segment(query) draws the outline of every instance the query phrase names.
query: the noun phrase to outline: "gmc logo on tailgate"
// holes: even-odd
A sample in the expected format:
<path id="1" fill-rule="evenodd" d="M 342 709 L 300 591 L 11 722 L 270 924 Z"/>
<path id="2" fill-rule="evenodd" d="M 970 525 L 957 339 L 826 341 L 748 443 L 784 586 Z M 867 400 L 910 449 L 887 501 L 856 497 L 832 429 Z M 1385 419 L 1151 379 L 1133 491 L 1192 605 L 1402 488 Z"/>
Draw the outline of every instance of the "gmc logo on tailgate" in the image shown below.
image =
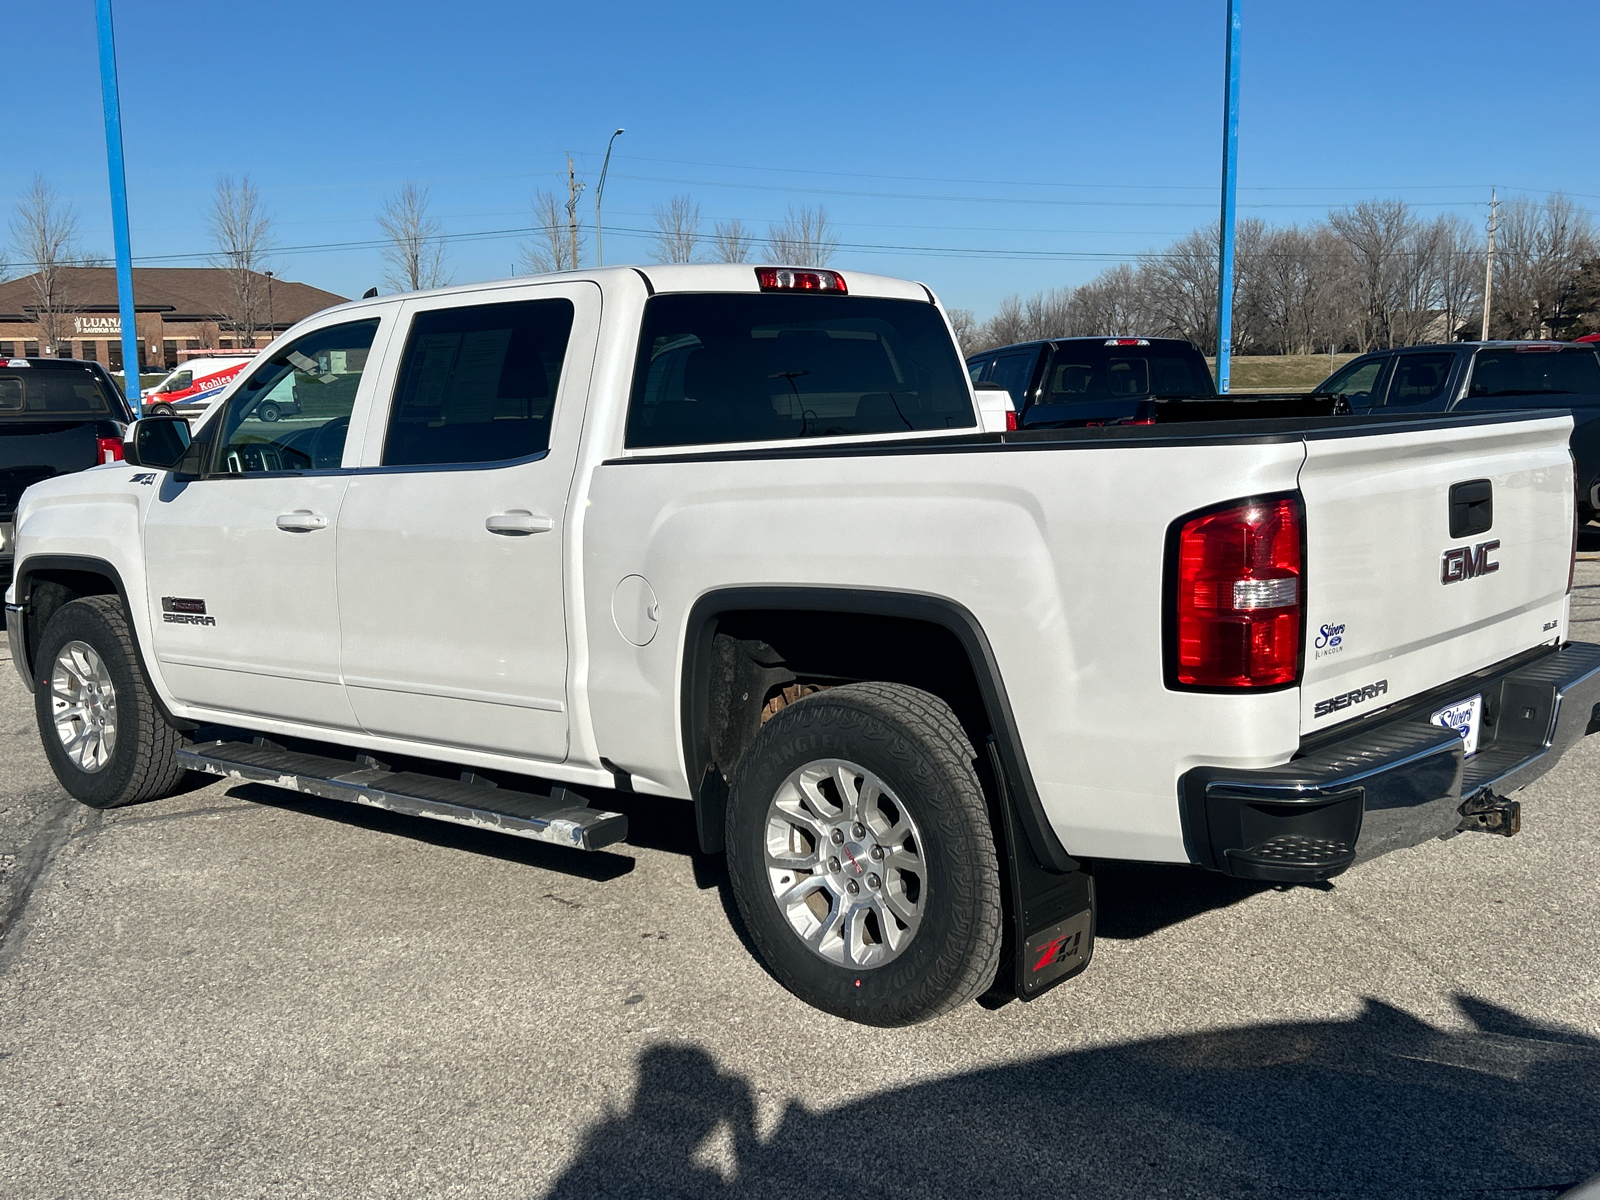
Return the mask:
<path id="1" fill-rule="evenodd" d="M 1501 546 L 1499 539 L 1477 544 L 1474 548 L 1463 547 L 1446 550 L 1442 555 L 1442 584 L 1446 585 L 1499 571 L 1500 563 L 1489 560 L 1489 554 Z"/>

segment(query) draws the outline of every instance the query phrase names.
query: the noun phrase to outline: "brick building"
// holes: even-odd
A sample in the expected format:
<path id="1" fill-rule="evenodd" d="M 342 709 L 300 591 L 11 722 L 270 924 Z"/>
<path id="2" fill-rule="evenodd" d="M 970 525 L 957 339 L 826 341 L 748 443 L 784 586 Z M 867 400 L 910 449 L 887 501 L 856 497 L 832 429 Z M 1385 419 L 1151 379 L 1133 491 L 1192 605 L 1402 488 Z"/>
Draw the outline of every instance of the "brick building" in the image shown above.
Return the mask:
<path id="1" fill-rule="evenodd" d="M 142 371 L 176 367 L 181 352 L 265 346 L 273 336 L 314 312 L 345 301 L 344 297 L 301 283 L 260 275 L 253 277 L 254 336 L 246 336 L 247 314 L 236 314 L 239 303 L 231 272 L 215 268 L 133 268 L 136 329 Z M 0 283 L 0 357 L 72 357 L 101 362 L 114 371 L 122 371 L 122 335 L 114 268 L 63 268 L 53 310 L 55 332 L 52 342 L 35 274 Z"/>

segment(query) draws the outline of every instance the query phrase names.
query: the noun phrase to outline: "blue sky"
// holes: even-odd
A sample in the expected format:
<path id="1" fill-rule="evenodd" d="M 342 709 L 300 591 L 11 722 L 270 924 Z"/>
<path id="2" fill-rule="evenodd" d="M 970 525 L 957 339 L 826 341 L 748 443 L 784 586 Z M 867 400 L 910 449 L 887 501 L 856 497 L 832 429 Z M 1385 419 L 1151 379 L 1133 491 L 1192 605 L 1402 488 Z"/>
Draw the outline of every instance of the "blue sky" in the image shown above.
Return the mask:
<path id="1" fill-rule="evenodd" d="M 354 297 L 382 278 L 376 248 L 293 249 L 373 240 L 382 199 L 408 178 L 430 186 L 434 212 L 455 236 L 527 227 L 534 190 L 564 186 L 566 151 L 592 186 L 608 133 L 622 125 L 605 194 L 607 260 L 648 262 L 652 206 L 677 192 L 693 195 L 706 218 L 737 217 L 761 230 L 792 204 L 824 204 L 843 245 L 834 265 L 923 279 L 950 305 L 989 314 L 1005 295 L 1075 282 L 1214 219 L 1220 149 L 1223 0 L 1123 0 L 1115 4 L 810 3 L 805 5 L 518 4 L 495 0 L 253 3 L 115 0 L 135 257 L 199 254 L 208 248 L 204 217 L 218 174 L 250 174 L 275 220 L 280 273 Z M 1378 194 L 1478 218 L 1491 183 L 1510 193 L 1562 189 L 1600 210 L 1600 160 L 1585 119 L 1600 98 L 1592 5 L 1350 0 L 1243 0 L 1240 213 L 1278 222 L 1313 220 L 1331 206 Z M 0 202 L 8 206 L 37 171 L 78 208 L 88 248 L 111 250 L 92 0 L 64 0 L 6 57 L 13 130 L 0 169 Z M 449 250 L 458 283 L 511 274 L 516 237 L 461 237 Z M 592 189 L 579 208 L 592 221 Z"/>

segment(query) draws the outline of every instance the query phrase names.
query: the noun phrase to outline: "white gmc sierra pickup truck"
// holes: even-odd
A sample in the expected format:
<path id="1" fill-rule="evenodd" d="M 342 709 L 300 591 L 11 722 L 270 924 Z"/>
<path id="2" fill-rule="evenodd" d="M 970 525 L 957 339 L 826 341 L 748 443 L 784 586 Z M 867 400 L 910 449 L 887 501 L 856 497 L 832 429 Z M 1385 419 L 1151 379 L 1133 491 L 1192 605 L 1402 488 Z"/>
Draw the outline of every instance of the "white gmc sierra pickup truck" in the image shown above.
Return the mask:
<path id="1" fill-rule="evenodd" d="M 36 484 L 20 500 L 7 631 L 62 786 L 91 806 L 164 796 L 192 769 L 593 850 L 622 841 L 637 804 L 690 802 L 704 852 L 723 852 L 743 918 L 770 971 L 801 998 L 837 1015 L 883 1025 L 925 1020 L 985 991 L 1033 998 L 1089 962 L 1096 859 L 1178 862 L 1263 881 L 1320 881 L 1376 854 L 1464 830 L 1515 833 L 1521 809 L 1507 798 L 1598 725 L 1600 647 L 1566 641 L 1575 518 L 1566 414 L 1365 416 L 987 432 L 944 314 L 926 287 L 885 277 L 778 267 L 669 266 L 607 269 L 360 301 L 316 314 L 266 349 L 195 426 L 153 416 L 132 427 L 124 461 Z M 297 411 L 258 416 L 264 399 L 293 392 Z"/>

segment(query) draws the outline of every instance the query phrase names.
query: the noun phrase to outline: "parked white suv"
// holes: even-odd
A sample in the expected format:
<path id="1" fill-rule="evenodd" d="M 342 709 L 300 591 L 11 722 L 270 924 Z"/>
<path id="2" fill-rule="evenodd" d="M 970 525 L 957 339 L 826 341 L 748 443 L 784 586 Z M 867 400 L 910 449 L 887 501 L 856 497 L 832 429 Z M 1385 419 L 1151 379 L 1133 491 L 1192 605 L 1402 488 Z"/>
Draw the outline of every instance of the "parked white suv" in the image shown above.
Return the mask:
<path id="1" fill-rule="evenodd" d="M 21 500 L 8 632 L 56 775 L 83 802 L 106 807 L 165 795 L 191 769 L 592 849 L 618 844 L 639 805 L 680 804 L 706 852 L 725 852 L 742 915 L 770 970 L 798 995 L 831 1013 L 884 1025 L 927 1019 L 988 989 L 1033 998 L 1089 961 L 1096 859 L 1184 863 L 1259 880 L 1319 881 L 1383 851 L 1466 829 L 1516 832 L 1519 788 L 1596 725 L 1600 648 L 1567 642 L 1573 496 L 1566 415 L 1373 417 L 986 432 L 943 311 L 922 285 L 856 273 L 724 265 L 607 269 L 354 302 L 310 317 L 264 352 L 195 427 L 151 417 L 135 425 L 124 462 L 34 485 Z M 300 419 L 266 421 L 259 405 L 292 380 Z"/>

